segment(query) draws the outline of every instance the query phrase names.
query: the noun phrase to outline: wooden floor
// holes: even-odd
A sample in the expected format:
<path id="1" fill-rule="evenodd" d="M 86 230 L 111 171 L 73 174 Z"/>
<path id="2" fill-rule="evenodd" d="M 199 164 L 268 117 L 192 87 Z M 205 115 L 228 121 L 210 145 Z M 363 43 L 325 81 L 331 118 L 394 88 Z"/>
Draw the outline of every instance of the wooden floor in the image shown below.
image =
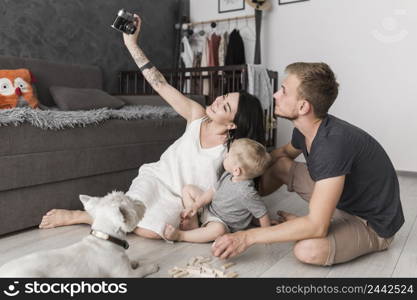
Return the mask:
<path id="1" fill-rule="evenodd" d="M 293 243 L 280 243 L 269 245 L 257 245 L 250 248 L 243 255 L 230 260 L 237 264 L 230 269 L 239 273 L 239 277 L 417 277 L 417 180 L 416 176 L 403 175 L 399 177 L 401 189 L 401 197 L 406 221 L 396 237 L 389 250 L 361 257 L 351 262 L 330 267 L 320 267 L 303 264 L 296 260 L 292 252 Z M 34 229 L 0 238 L 0 265 L 14 258 L 40 250 L 63 247 L 78 241 L 89 233 L 89 225 L 78 225 L 46 230 Z M 159 264 L 161 271 L 149 277 L 168 277 L 168 270 L 175 266 L 185 266 L 189 259 L 195 256 L 210 256 L 210 244 L 200 244 L 180 243 L 170 244 L 162 241 L 148 240 L 129 234 L 128 240 L 131 246 L 128 251 L 130 257 L 137 259 L 143 264 L 154 262 Z M 284 188 L 265 198 L 271 213 L 279 209 L 289 211 L 301 215 L 306 213 L 307 209 L 306 203 L 293 193 L 287 193 Z M 216 266 L 225 262 L 214 259 L 212 265 Z"/>

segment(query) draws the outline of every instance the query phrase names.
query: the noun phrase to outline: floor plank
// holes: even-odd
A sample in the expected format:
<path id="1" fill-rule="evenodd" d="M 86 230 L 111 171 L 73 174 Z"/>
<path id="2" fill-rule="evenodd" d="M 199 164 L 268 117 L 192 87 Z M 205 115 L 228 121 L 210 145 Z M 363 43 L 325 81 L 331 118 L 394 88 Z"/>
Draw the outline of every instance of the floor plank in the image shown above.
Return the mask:
<path id="1" fill-rule="evenodd" d="M 292 252 L 290 252 L 276 263 L 259 277 L 266 277 L 289 278 L 293 277 L 304 278 L 319 278 L 326 277 L 330 270 L 330 267 L 319 267 L 306 264 L 302 263 L 296 259 Z"/>
<path id="2" fill-rule="evenodd" d="M 412 228 L 405 244 L 402 250 L 402 253 L 392 274 L 393 277 L 417 277 L 417 216 L 413 222 Z M 417 210 L 416 208 L 410 208 L 409 202 L 417 202 L 417 176 L 400 176 L 401 190 L 402 198 L 406 197 L 406 207 L 404 208 L 407 219 L 407 214 L 409 210 Z M 406 220 L 407 222 L 411 222 L 411 219 Z"/>
<path id="3" fill-rule="evenodd" d="M 400 257 L 393 273 L 391 277 L 417 277 L 417 250 L 416 252 L 417 246 L 417 218 L 414 222 L 413 227 L 404 247 Z"/>
<path id="4" fill-rule="evenodd" d="M 60 248 L 76 243 L 89 233 L 90 227 L 86 225 L 73 225 L 75 226 L 70 226 L 46 230 L 34 229 L 23 232 L 15 235 L 0 239 L 0 265 L 8 261 L 34 252 L 53 249 Z"/>
<path id="5" fill-rule="evenodd" d="M 417 277 L 417 220 L 417 177 L 400 176 L 401 195 L 406 222 L 389 250 L 359 258 L 351 262 L 331 267 L 317 267 L 298 262 L 292 252 L 293 243 L 279 243 L 268 245 L 257 245 L 250 248 L 240 256 L 232 259 L 236 264 L 230 270 L 239 273 L 239 277 L 386 277 Z M 131 234 L 127 238 L 131 247 L 126 251 L 132 259 L 139 260 L 140 264 L 157 263 L 161 270 L 150 277 L 168 277 L 168 270 L 175 266 L 184 266 L 194 256 L 211 256 L 211 244 L 169 243 L 159 240 L 149 240 Z M 77 225 L 45 230 L 33 229 L 4 237 L 0 239 L 0 265 L 12 259 L 37 251 L 63 247 L 79 241 L 89 233 L 90 227 L 86 225 Z M 270 214 L 273 218 L 278 210 L 284 210 L 304 216 L 308 210 L 307 203 L 300 199 L 296 194 L 287 192 L 285 187 L 264 198 Z M 226 262 L 213 258 L 212 266 L 219 267 Z"/>

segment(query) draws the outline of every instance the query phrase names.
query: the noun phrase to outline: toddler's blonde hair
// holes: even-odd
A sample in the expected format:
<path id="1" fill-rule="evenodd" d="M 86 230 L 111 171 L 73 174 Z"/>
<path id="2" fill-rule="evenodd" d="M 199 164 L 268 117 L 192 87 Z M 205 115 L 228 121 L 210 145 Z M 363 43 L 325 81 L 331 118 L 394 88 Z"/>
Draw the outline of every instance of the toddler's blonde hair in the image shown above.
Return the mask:
<path id="1" fill-rule="evenodd" d="M 271 162 L 271 157 L 263 145 L 253 140 L 246 138 L 241 138 L 234 141 L 231 146 L 230 150 L 234 149 L 233 150 L 233 154 L 235 154 L 238 161 L 246 176 L 251 179 L 255 178 L 263 174 L 269 166 Z"/>

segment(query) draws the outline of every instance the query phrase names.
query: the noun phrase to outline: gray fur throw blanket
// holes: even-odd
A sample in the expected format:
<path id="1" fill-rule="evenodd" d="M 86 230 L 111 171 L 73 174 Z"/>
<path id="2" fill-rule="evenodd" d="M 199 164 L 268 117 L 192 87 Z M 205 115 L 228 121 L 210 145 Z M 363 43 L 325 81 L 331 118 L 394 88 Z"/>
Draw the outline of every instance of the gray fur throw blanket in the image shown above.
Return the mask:
<path id="1" fill-rule="evenodd" d="M 125 106 L 120 109 L 111 109 L 105 108 L 83 111 L 70 111 L 48 110 L 33 109 L 28 107 L 0 110 L 0 126 L 17 126 L 24 123 L 28 123 L 36 127 L 46 130 L 61 130 L 66 128 L 85 127 L 89 125 L 95 125 L 110 119 L 132 120 L 143 119 L 156 119 L 173 118 L 179 116 L 171 107 L 166 106 L 133 105 Z"/>

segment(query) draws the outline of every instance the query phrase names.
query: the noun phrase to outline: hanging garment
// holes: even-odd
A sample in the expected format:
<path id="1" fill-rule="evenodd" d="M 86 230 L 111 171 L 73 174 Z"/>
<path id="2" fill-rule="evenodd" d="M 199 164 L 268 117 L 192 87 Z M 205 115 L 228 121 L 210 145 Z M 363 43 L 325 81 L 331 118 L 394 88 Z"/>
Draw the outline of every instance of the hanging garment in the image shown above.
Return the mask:
<path id="1" fill-rule="evenodd" d="M 225 64 L 226 53 L 227 49 L 228 39 L 228 32 L 226 31 L 221 35 L 221 39 L 219 47 L 219 66 L 224 66 Z M 220 81 L 221 79 L 220 85 L 224 86 L 223 87 L 223 91 L 221 91 L 221 93 L 225 93 L 225 87 L 227 83 L 227 80 L 225 76 L 223 76 L 224 72 L 223 71 L 219 71 L 218 73 L 220 76 Z"/>
<path id="2" fill-rule="evenodd" d="M 200 84 L 199 75 L 200 77 L 200 72 L 193 72 L 191 73 L 192 77 L 191 82 L 191 86 L 190 93 L 195 94 L 202 94 L 202 91 L 200 87 L 203 84 Z M 197 52 L 194 56 L 193 68 L 197 68 L 201 67 L 202 52 Z"/>
<path id="3" fill-rule="evenodd" d="M 208 67 L 209 61 L 209 51 L 208 38 L 205 38 L 205 42 L 203 45 L 203 49 L 201 63 L 201 67 Z M 209 95 L 209 81 L 208 79 L 204 79 L 203 82 L 203 95 Z M 203 76 L 207 76 L 209 72 L 205 71 L 201 73 Z"/>
<path id="4" fill-rule="evenodd" d="M 264 118 L 265 126 L 265 136 L 266 140 L 270 140 L 272 137 L 272 130 L 274 126 L 274 120 L 273 116 L 274 112 L 273 101 L 273 91 L 269 76 L 267 71 L 265 67 L 262 65 L 247 64 L 248 76 L 248 83 L 247 92 L 251 94 L 256 96 L 260 101 L 264 112 L 266 112 L 265 119 Z"/>
<path id="5" fill-rule="evenodd" d="M 221 37 L 218 54 L 219 60 L 219 66 L 224 66 L 225 62 L 225 58 L 226 54 L 227 46 L 228 33 L 226 31 L 225 33 L 221 35 Z"/>
<path id="6" fill-rule="evenodd" d="M 238 30 L 234 29 L 230 35 L 228 43 L 226 57 L 225 61 L 225 65 L 238 65 L 245 64 L 246 62 L 245 57 L 245 53 L 244 44 L 241 36 Z"/>
<path id="7" fill-rule="evenodd" d="M 188 39 L 185 35 L 181 41 L 183 52 L 182 50 L 181 57 L 185 68 L 191 68 L 193 65 L 194 58 L 194 54 Z M 191 83 L 190 80 L 185 80 L 183 84 L 185 85 L 181 87 L 182 92 L 188 93 L 192 92 L 190 91 L 191 87 Z M 190 77 L 190 73 L 186 71 L 185 76 L 185 78 Z"/>
<path id="8" fill-rule="evenodd" d="M 254 61 L 255 50 L 256 40 L 256 33 L 248 26 L 241 29 L 240 30 L 240 34 L 242 38 L 244 45 L 245 53 L 245 57 L 246 63 L 253 63 Z"/>
<path id="9" fill-rule="evenodd" d="M 183 50 L 181 54 L 181 57 L 185 67 L 188 68 L 192 67 L 193 65 L 194 58 L 194 54 L 188 39 L 186 36 L 184 36 L 181 41 Z"/>
<path id="10" fill-rule="evenodd" d="M 209 62 L 209 57 L 208 59 L 209 53 L 208 40 L 206 37 L 202 46 L 201 68 L 202 67 L 207 67 Z"/>
<path id="11" fill-rule="evenodd" d="M 193 34 L 190 39 L 190 45 L 194 52 L 194 57 L 193 68 L 198 68 L 202 67 L 207 66 L 207 58 L 206 43 L 207 39 L 206 34 L 201 35 L 199 31 L 197 34 Z M 191 87 L 190 92 L 196 94 L 203 95 L 203 80 L 200 80 L 202 75 L 201 71 L 192 72 Z M 204 57 L 202 56 L 204 52 Z"/>
<path id="12" fill-rule="evenodd" d="M 208 66 L 219 66 L 219 57 L 218 53 L 221 39 L 221 36 L 217 35 L 214 32 L 208 40 L 208 47 L 209 51 L 208 62 Z"/>
<path id="13" fill-rule="evenodd" d="M 245 58 L 245 54 L 243 41 L 238 30 L 234 29 L 230 35 L 228 43 L 225 61 L 225 65 L 241 65 L 246 63 Z M 243 86 L 242 84 L 243 80 L 241 72 L 229 71 L 225 71 L 225 75 L 226 81 L 223 85 L 223 93 L 227 93 L 239 91 Z"/>
<path id="14" fill-rule="evenodd" d="M 251 94 L 256 96 L 260 101 L 263 109 L 265 110 L 269 109 L 272 105 L 273 101 L 273 91 L 268 74 L 266 68 L 262 65 L 258 65 L 248 64 L 248 85 L 247 92 Z"/>
<path id="15" fill-rule="evenodd" d="M 208 66 L 212 67 L 216 67 L 219 66 L 219 59 L 218 54 L 221 38 L 221 36 L 214 33 L 213 33 L 209 39 L 208 38 L 209 54 L 209 61 Z M 217 72 L 210 71 L 209 89 L 208 90 L 209 99 L 213 99 L 215 98 L 217 93 L 216 93 L 218 85 L 218 81 Z"/>
<path id="16" fill-rule="evenodd" d="M 197 52 L 194 57 L 193 66 L 193 68 L 197 68 L 201 67 L 202 56 L 202 52 Z"/>

